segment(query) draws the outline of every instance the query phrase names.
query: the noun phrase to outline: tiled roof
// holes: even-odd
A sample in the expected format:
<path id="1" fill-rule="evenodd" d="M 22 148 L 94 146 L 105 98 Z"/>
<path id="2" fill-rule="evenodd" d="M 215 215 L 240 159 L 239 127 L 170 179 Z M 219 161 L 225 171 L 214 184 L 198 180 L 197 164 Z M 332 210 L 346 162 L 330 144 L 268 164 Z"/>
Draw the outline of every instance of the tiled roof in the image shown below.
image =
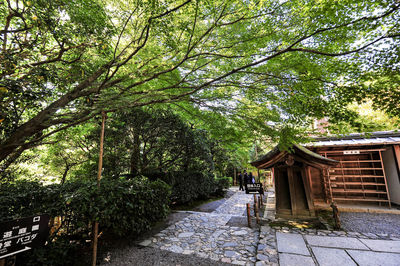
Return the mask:
<path id="1" fill-rule="evenodd" d="M 375 132 L 360 134 L 351 134 L 344 136 L 325 137 L 321 138 L 315 138 L 315 142 L 305 144 L 305 146 L 319 147 L 332 146 L 351 146 L 368 145 L 391 144 L 400 144 L 400 132 L 396 131 L 381 131 L 379 132 Z"/>

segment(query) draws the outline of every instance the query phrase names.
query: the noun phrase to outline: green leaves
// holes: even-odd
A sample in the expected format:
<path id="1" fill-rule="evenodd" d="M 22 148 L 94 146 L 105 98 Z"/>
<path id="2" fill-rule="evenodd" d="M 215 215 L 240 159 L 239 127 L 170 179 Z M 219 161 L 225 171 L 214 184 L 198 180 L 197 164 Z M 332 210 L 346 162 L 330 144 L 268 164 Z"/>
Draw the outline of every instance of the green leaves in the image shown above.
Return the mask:
<path id="1" fill-rule="evenodd" d="M 278 136 L 281 128 L 291 126 L 297 133 L 301 127 L 305 130 L 312 119 L 338 114 L 346 104 L 336 88 L 358 78 L 368 70 L 398 65 L 398 52 L 399 4 L 380 1 L 228 1 L 150 1 L 138 0 L 105 2 L 84 0 L 74 1 L 48 1 L 38 0 L 20 7 L 9 7 L 7 1 L 1 4 L 2 19 L 0 26 L 6 30 L 3 49 L 0 87 L 7 88 L 4 104 L 0 105 L 4 128 L 0 135 L 0 162 L 8 160 L 4 167 L 23 149 L 40 144 L 46 136 L 90 119 L 103 110 L 112 112 L 126 108 L 168 103 L 190 102 L 210 112 L 217 111 L 233 124 L 251 127 L 251 134 Z M 9 12 L 15 8 L 24 19 Z M 241 103 L 251 106 L 248 113 Z M 277 126 L 261 126 L 269 122 Z M 252 121 L 243 124 L 237 120 Z M 19 31 L 6 32 L 11 28 Z M 255 105 L 263 108 L 262 113 Z"/>
<path id="2" fill-rule="evenodd" d="M 33 215 L 47 213 L 52 219 L 60 215 L 64 222 L 56 235 L 50 235 L 48 243 L 43 249 L 48 251 L 44 255 L 40 253 L 41 249 L 31 255 L 30 259 L 36 263 L 41 262 L 47 265 L 65 265 L 65 261 L 71 261 L 71 257 L 77 257 L 74 252 L 77 247 L 84 247 L 91 231 L 90 224 L 95 220 L 99 222 L 102 231 L 119 235 L 136 235 L 150 228 L 153 224 L 166 216 L 169 210 L 169 196 L 171 192 L 170 187 L 162 181 L 151 182 L 144 178 L 137 178 L 133 180 L 112 180 L 102 179 L 100 190 L 94 182 L 69 182 L 64 185 L 57 185 L 45 186 L 36 182 L 23 181 L 12 184 L 3 184 L 0 188 L 0 221 L 4 221 Z M 63 255 L 59 251 L 69 253 Z M 50 254 L 60 254 L 54 257 Z"/>

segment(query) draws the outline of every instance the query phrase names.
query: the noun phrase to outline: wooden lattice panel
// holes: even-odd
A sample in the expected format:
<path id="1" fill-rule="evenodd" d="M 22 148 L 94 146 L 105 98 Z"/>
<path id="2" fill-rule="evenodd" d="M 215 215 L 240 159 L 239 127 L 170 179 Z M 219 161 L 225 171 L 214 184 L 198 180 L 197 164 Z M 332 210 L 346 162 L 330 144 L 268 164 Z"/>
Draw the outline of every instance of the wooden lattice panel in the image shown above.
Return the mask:
<path id="1" fill-rule="evenodd" d="M 365 201 L 381 203 L 386 202 L 390 205 L 390 199 L 387 187 L 386 177 L 381 154 L 384 149 L 372 149 L 370 150 L 336 150 L 319 152 L 320 154 L 328 158 L 339 161 L 339 163 L 336 167 L 330 168 L 327 179 L 328 179 L 330 198 L 335 201 L 351 201 L 355 202 L 360 201 Z"/>

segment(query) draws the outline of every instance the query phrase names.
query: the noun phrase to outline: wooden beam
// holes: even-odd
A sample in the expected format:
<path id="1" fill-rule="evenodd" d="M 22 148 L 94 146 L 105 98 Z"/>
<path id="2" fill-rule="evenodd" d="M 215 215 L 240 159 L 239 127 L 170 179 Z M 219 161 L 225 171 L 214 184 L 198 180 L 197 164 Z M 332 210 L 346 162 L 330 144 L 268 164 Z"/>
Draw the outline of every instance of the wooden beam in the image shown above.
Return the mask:
<path id="1" fill-rule="evenodd" d="M 400 147 L 399 145 L 395 145 L 394 144 L 393 149 L 395 155 L 395 159 L 397 166 L 397 168 L 399 176 L 400 176 Z"/>
<path id="2" fill-rule="evenodd" d="M 362 178 L 360 177 L 369 178 L 382 178 L 385 176 L 378 175 L 374 176 L 376 175 L 343 175 L 333 174 L 329 176 L 332 177 L 342 177 L 346 178 L 351 177 L 357 177 Z"/>
<path id="3" fill-rule="evenodd" d="M 313 196 L 310 181 L 309 183 L 309 179 L 308 170 L 309 166 L 306 166 L 301 168 L 301 174 L 305 191 L 307 201 L 309 210 L 310 210 L 311 215 L 315 216 L 315 210 L 313 200 Z"/>
<path id="4" fill-rule="evenodd" d="M 324 153 L 324 154 L 327 153 L 327 154 L 332 153 L 342 153 L 343 156 L 344 155 L 346 154 L 343 154 L 344 151 L 353 150 L 355 149 L 347 149 L 345 150 L 316 150 L 315 152 L 319 154 Z M 385 151 L 388 149 L 386 148 L 382 148 L 378 149 L 359 149 L 360 153 L 363 152 L 381 151 Z M 353 154 L 348 154 L 351 155 L 355 155 Z"/>
<path id="5" fill-rule="evenodd" d="M 332 193 L 330 181 L 329 172 L 327 169 L 321 169 L 321 176 L 323 181 L 324 187 L 325 197 L 326 203 L 331 203 L 332 201 Z"/>
<path id="6" fill-rule="evenodd" d="M 288 175 L 289 191 L 291 203 L 292 215 L 296 217 L 297 215 L 298 208 L 297 207 L 296 194 L 295 189 L 293 167 L 288 167 Z"/>
<path id="7" fill-rule="evenodd" d="M 379 151 L 379 155 L 380 157 L 381 163 L 384 179 L 384 180 L 386 187 L 387 198 L 388 200 L 389 208 L 391 208 L 390 194 L 389 193 L 387 184 L 387 180 L 385 171 L 383 162 L 382 153 L 383 152 Z"/>
<path id="8" fill-rule="evenodd" d="M 261 169 L 265 169 L 269 168 L 276 163 L 282 160 L 286 156 L 287 152 L 281 152 L 272 159 L 268 161 L 257 166 L 256 167 L 256 168 Z"/>
<path id="9" fill-rule="evenodd" d="M 312 162 L 301 157 L 296 155 L 294 155 L 295 160 L 303 163 L 314 167 L 320 169 L 326 168 L 328 166 L 326 165 L 315 162 Z"/>

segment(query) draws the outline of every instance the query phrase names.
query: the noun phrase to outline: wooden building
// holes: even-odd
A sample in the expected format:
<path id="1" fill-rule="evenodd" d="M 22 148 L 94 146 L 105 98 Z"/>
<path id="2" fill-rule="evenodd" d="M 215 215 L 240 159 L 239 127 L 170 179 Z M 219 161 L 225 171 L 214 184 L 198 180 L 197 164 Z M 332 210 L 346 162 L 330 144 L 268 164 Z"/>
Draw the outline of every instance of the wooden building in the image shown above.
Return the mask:
<path id="1" fill-rule="evenodd" d="M 321 194 L 328 190 L 323 188 L 324 184 L 323 180 L 325 179 L 330 167 L 337 165 L 337 161 L 323 157 L 299 145 L 293 145 L 291 153 L 280 151 L 277 146 L 270 152 L 258 160 L 251 164 L 259 169 L 267 169 L 272 168 L 274 176 L 276 200 L 276 213 L 277 217 L 290 218 L 290 217 L 301 218 L 309 218 L 315 216 L 315 207 L 314 203 L 317 198 L 325 199 L 329 196 Z"/>
<path id="2" fill-rule="evenodd" d="M 312 143 L 302 146 L 294 144 L 292 153 L 278 151 L 277 147 L 258 160 L 251 164 L 260 169 L 272 169 L 274 173 L 277 217 L 300 217 L 313 216 L 315 209 L 328 207 L 331 202 L 358 204 L 362 202 L 373 204 L 384 204 L 390 208 L 393 203 L 400 205 L 400 132 L 374 132 L 366 135 L 362 134 L 353 134 L 343 137 L 318 138 Z"/>
<path id="3" fill-rule="evenodd" d="M 386 131 L 382 132 L 375 132 L 367 134 L 351 134 L 347 136 L 341 137 L 317 138 L 315 142 L 306 145 L 307 148 L 325 157 L 339 161 L 339 164 L 329 170 L 328 177 L 328 187 L 329 200 L 354 203 L 361 202 L 384 204 L 390 207 L 392 203 L 400 205 L 400 177 L 399 173 L 400 159 L 400 133 L 392 131 Z"/>

